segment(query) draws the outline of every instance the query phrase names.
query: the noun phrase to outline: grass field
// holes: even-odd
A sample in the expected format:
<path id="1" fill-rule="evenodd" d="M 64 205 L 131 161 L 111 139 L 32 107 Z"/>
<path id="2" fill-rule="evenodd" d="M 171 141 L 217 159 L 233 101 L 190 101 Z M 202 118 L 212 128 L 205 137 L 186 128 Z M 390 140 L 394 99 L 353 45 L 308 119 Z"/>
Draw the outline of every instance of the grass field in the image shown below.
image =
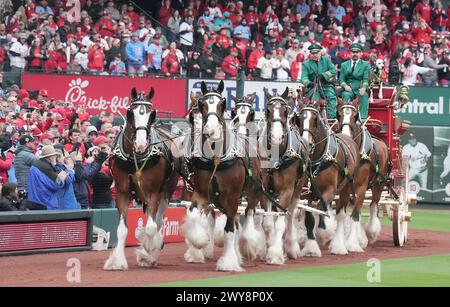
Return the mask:
<path id="1" fill-rule="evenodd" d="M 412 220 L 407 227 L 414 229 L 427 230 L 447 232 L 450 232 L 450 210 L 437 210 L 409 209 L 412 213 Z M 383 225 L 389 226 L 393 223 L 387 218 L 383 218 L 381 221 Z M 367 222 L 367 218 L 363 218 L 363 222 Z"/>
<path id="2" fill-rule="evenodd" d="M 450 286 L 450 255 L 438 255 L 440 256 L 418 257 L 397 259 L 391 260 L 383 260 L 380 264 L 380 272 L 381 282 L 370 283 L 366 280 L 369 268 L 366 263 L 360 263 L 341 265 L 336 265 L 273 271 L 249 274 L 245 274 L 209 279 L 193 280 L 161 284 L 157 286 L 184 287 L 289 287 L 312 286 L 331 286 L 331 287 L 342 286 Z"/>
<path id="3" fill-rule="evenodd" d="M 160 284 L 155 286 L 182 287 L 225 287 L 229 286 L 238 287 L 287 287 L 310 286 L 435 286 L 445 286 L 450 287 L 450 255 L 437 255 L 439 256 L 413 257 L 380 261 L 381 282 L 369 283 L 367 279 L 367 273 L 370 269 L 366 263 L 360 263 L 303 268 L 229 276 L 216 278 L 184 281 Z M 413 229 L 417 229 L 450 232 L 450 210 L 417 210 L 412 210 L 413 221 L 408 226 Z M 382 220 L 383 225 L 391 226 L 391 221 L 386 218 Z"/>

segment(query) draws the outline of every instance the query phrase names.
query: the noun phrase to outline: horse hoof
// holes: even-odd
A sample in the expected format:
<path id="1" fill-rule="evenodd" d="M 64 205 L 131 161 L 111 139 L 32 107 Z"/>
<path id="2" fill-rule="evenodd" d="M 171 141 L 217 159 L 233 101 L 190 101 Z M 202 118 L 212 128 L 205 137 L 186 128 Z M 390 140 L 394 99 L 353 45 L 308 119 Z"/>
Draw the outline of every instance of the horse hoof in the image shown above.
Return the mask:
<path id="1" fill-rule="evenodd" d="M 321 251 L 318 244 L 316 240 L 307 240 L 304 248 L 302 252 L 302 256 L 305 257 L 322 257 Z"/>
<path id="2" fill-rule="evenodd" d="M 244 272 L 245 270 L 241 267 L 237 261 L 235 262 L 231 262 L 224 257 L 222 257 L 218 260 L 216 268 L 217 271 L 228 272 Z"/>
<path id="3" fill-rule="evenodd" d="M 111 255 L 109 259 L 105 262 L 104 267 L 103 269 L 107 271 L 124 270 L 128 270 L 128 265 L 125 259 L 119 260 L 117 256 L 113 255 Z"/>
<path id="4" fill-rule="evenodd" d="M 335 255 L 344 255 L 348 254 L 348 250 L 346 248 L 344 243 L 342 242 L 338 242 L 334 240 L 332 240 L 329 247 L 330 252 Z"/>
<path id="5" fill-rule="evenodd" d="M 294 259 L 294 260 L 301 256 L 301 252 L 300 248 L 298 244 L 296 241 L 295 243 L 289 246 L 286 246 L 285 248 L 287 257 L 290 259 Z"/>
<path id="6" fill-rule="evenodd" d="M 353 242 L 346 242 L 346 249 L 350 252 L 355 252 L 360 253 L 364 252 L 364 251 L 359 244 L 359 242 L 355 242 L 357 241 Z"/>
<path id="7" fill-rule="evenodd" d="M 141 260 L 143 261 L 139 261 L 138 264 L 139 267 L 157 267 L 157 262 L 155 261 L 149 261 Z"/>
<path id="8" fill-rule="evenodd" d="M 184 257 L 185 261 L 188 263 L 205 263 L 205 257 L 202 251 L 202 250 L 194 248 L 195 247 L 189 247 L 187 251 L 185 252 Z"/>

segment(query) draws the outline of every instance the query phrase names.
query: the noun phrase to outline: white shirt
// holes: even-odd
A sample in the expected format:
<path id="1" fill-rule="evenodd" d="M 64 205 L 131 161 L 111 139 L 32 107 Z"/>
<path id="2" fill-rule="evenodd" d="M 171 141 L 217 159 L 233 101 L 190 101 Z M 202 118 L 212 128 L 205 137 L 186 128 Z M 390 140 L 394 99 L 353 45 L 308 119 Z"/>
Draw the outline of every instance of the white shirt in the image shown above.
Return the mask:
<path id="1" fill-rule="evenodd" d="M 75 60 L 77 60 L 80 65 L 83 69 L 87 70 L 88 62 L 89 62 L 88 58 L 88 54 L 86 53 L 78 52 L 75 56 Z"/>
<path id="2" fill-rule="evenodd" d="M 181 35 L 180 36 L 180 43 L 184 45 L 191 46 L 192 46 L 193 42 L 193 32 L 188 32 Z M 179 33 L 180 33 L 184 32 L 182 31 L 193 30 L 193 25 L 188 24 L 187 22 L 183 22 L 180 26 Z"/>
<path id="3" fill-rule="evenodd" d="M 19 54 L 20 54 L 20 56 L 16 56 L 10 55 L 10 65 L 16 67 L 24 69 L 26 64 L 26 62 L 25 58 L 28 52 L 28 46 L 25 44 L 22 45 L 20 42 L 15 42 L 15 44 L 14 42 L 9 50 Z"/>
<path id="4" fill-rule="evenodd" d="M 264 57 L 261 57 L 258 61 L 257 65 L 256 67 L 260 69 L 261 69 L 261 73 L 260 77 L 264 79 L 272 79 L 272 74 L 273 68 L 277 67 L 275 60 L 276 62 L 276 60 L 272 58 L 270 59 L 269 60 Z"/>
<path id="5" fill-rule="evenodd" d="M 277 67 L 279 67 L 276 69 L 277 75 L 277 81 L 288 81 L 289 79 L 289 73 L 284 69 L 290 70 L 290 66 L 288 61 L 287 60 L 283 58 L 281 61 L 278 59 L 275 60 L 276 66 Z"/>
<path id="6" fill-rule="evenodd" d="M 403 74 L 402 82 L 406 85 L 414 85 L 416 84 L 417 74 L 422 74 L 430 72 L 430 68 L 421 67 L 414 64 L 413 64 L 407 68 L 404 69 Z"/>
<path id="7" fill-rule="evenodd" d="M 184 56 L 181 50 L 177 49 L 176 50 L 176 54 L 179 61 L 180 61 L 185 58 L 184 57 Z M 163 51 L 162 56 L 163 59 L 169 54 L 170 50 L 168 49 L 167 49 Z"/>
<path id="8" fill-rule="evenodd" d="M 409 157 L 409 164 L 410 168 L 418 169 L 425 168 L 426 168 L 427 164 L 427 160 L 430 156 L 431 158 L 431 153 L 428 149 L 423 143 L 417 142 L 416 146 L 414 146 L 414 147 L 409 144 L 405 145 L 402 150 L 402 155 L 405 155 Z"/>

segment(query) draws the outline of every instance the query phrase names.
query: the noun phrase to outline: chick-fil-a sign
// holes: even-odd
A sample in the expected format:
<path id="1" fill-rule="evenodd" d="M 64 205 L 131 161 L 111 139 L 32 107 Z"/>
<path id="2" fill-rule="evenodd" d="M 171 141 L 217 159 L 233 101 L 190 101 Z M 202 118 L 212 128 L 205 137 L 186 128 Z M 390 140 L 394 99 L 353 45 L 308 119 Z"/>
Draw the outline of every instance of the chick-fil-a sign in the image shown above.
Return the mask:
<path id="1" fill-rule="evenodd" d="M 115 114 L 119 113 L 124 114 L 130 102 L 130 94 L 133 87 L 140 91 L 148 93 L 151 87 L 156 91 L 153 100 L 154 108 L 162 111 L 173 112 L 172 116 L 177 117 L 181 117 L 185 114 L 186 106 L 186 80 L 182 79 L 146 78 L 135 78 L 103 76 L 61 75 L 37 74 L 24 73 L 22 78 L 23 88 L 31 90 L 47 89 L 50 98 L 63 101 L 77 105 L 81 104 L 85 106 L 88 112 L 92 114 L 98 114 L 105 111 Z M 160 116 L 166 115 L 161 111 Z"/>

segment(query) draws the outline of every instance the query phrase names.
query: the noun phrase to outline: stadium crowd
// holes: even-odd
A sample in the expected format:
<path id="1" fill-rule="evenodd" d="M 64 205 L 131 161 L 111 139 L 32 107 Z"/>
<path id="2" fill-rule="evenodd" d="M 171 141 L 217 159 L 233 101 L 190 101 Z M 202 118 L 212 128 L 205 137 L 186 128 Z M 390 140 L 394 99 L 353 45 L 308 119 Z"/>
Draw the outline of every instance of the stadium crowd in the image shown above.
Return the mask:
<path id="1" fill-rule="evenodd" d="M 76 106 L 51 99 L 45 89 L 33 92 L 20 88 L 20 76 L 23 71 L 54 73 L 143 76 L 149 74 L 167 76 L 185 76 L 195 78 L 236 78 L 240 68 L 244 71 L 247 79 L 284 81 L 300 79 L 303 62 L 310 57 L 311 47 L 320 43 L 322 55 L 328 57 L 339 71 L 341 64 L 351 58 L 350 46 L 355 43 L 362 47 L 362 58 L 374 64 L 377 59 L 383 59 L 385 63 L 384 77 L 386 82 L 397 84 L 436 86 L 448 86 L 450 81 L 449 36 L 450 21 L 448 17 L 450 10 L 440 1 L 420 0 L 269 0 L 237 1 L 203 0 L 163 0 L 153 14 L 145 14 L 127 1 L 99 0 L 33 0 L 19 1 L 3 0 L 0 5 L 0 127 L 0 173 L 2 188 L 0 210 L 27 209 L 111 208 L 114 204 L 113 181 L 107 158 L 122 121 L 104 112 L 98 116 L 91 116 L 82 105 Z M 67 2 L 80 4 L 80 14 L 78 22 L 73 7 L 66 7 Z"/>

